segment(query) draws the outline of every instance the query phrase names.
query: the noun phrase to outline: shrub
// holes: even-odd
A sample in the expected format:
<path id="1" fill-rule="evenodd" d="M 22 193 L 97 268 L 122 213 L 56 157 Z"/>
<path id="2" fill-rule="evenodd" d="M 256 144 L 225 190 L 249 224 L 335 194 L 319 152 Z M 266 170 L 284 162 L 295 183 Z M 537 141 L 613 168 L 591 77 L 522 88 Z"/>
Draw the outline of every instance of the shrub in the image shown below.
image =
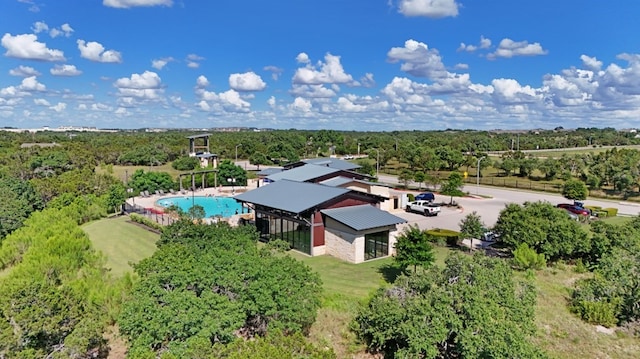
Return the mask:
<path id="1" fill-rule="evenodd" d="M 443 241 L 449 246 L 457 246 L 460 236 L 460 232 L 445 229 L 435 228 L 436 229 L 427 230 L 426 232 L 432 242 L 439 244 Z"/>
<path id="2" fill-rule="evenodd" d="M 142 224 L 152 229 L 162 232 L 164 228 L 165 227 L 156 222 L 151 220 L 146 217 L 133 213 L 130 216 L 131 221 Z"/>
<path id="3" fill-rule="evenodd" d="M 609 217 L 613 217 L 617 216 L 618 210 L 617 208 L 603 208 L 602 210 L 607 212 L 607 216 Z"/>
<path id="4" fill-rule="evenodd" d="M 408 197 L 408 201 L 411 202 L 415 201 L 415 197 L 414 194 L 410 193 L 406 196 Z"/>
<path id="5" fill-rule="evenodd" d="M 592 211 L 593 215 L 600 218 L 604 218 L 608 217 L 609 213 L 607 211 L 600 209 L 598 210 Z"/>
<path id="6" fill-rule="evenodd" d="M 616 315 L 616 306 L 612 303 L 601 301 L 593 301 L 583 300 L 574 305 L 571 309 L 575 312 L 584 320 L 590 323 L 595 324 L 602 325 L 606 327 L 610 327 L 615 326 L 617 322 Z"/>
<path id="7" fill-rule="evenodd" d="M 540 269 L 546 265 L 546 260 L 544 254 L 538 254 L 534 249 L 529 247 L 527 243 L 521 243 L 513 252 L 514 257 L 513 260 L 514 267 L 515 267 L 521 270 L 534 269 Z"/>
<path id="8" fill-rule="evenodd" d="M 580 258 L 576 261 L 575 265 L 574 270 L 576 273 L 585 273 L 589 270 L 588 269 L 581 258 Z"/>

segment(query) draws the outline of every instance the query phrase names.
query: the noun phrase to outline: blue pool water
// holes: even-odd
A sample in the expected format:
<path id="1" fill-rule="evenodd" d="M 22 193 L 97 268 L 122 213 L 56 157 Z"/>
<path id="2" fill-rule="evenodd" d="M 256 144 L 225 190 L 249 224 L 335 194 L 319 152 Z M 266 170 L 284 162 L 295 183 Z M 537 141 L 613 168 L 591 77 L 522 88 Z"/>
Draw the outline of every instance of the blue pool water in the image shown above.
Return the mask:
<path id="1" fill-rule="evenodd" d="M 186 212 L 195 204 L 203 207 L 207 217 L 212 217 L 220 214 L 223 217 L 229 217 L 237 213 L 242 213 L 242 206 L 232 198 L 228 197 L 223 197 L 185 196 L 183 197 L 178 197 L 164 198 L 157 201 L 156 204 L 165 208 L 175 204 L 176 205 Z"/>

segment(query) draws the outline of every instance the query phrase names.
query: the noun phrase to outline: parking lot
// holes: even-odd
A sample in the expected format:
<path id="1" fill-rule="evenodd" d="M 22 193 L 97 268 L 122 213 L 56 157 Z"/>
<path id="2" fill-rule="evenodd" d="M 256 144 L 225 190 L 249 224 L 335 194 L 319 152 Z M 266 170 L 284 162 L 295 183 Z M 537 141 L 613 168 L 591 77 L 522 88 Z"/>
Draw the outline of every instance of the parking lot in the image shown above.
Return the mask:
<path id="1" fill-rule="evenodd" d="M 466 186 L 463 191 L 469 193 L 475 197 L 454 197 L 455 201 L 460 205 L 461 209 L 443 206 L 440 215 L 433 217 L 426 217 L 417 213 L 409 213 L 399 210 L 393 213 L 409 222 L 398 227 L 402 230 L 406 226 L 416 224 L 422 229 L 442 228 L 458 231 L 461 220 L 469 213 L 476 211 L 480 216 L 485 225 L 489 228 L 496 224 L 500 211 L 509 203 L 516 203 L 523 204 L 524 202 L 547 201 L 555 205 L 559 203 L 572 203 L 560 195 L 525 191 L 518 191 L 489 187 Z M 594 205 L 604 207 L 617 207 L 619 215 L 634 216 L 640 214 L 640 204 L 617 201 L 610 201 L 598 199 L 587 199 L 584 205 Z M 436 194 L 435 203 L 450 203 L 451 197 Z"/>

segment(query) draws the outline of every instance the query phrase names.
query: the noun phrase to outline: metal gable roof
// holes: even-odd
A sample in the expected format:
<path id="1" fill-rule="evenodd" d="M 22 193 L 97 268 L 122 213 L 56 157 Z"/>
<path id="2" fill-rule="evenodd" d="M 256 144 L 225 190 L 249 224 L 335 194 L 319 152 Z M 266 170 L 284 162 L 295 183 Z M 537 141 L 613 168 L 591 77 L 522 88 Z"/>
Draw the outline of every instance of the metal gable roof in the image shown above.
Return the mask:
<path id="1" fill-rule="evenodd" d="M 285 211 L 292 213 L 301 213 L 313 207 L 351 191 L 347 189 L 332 187 L 312 183 L 292 181 L 284 179 L 238 195 L 234 197 L 237 201 L 251 203 Z"/>
<path id="2" fill-rule="evenodd" d="M 285 179 L 294 181 L 303 182 L 327 175 L 332 173 L 339 172 L 341 169 L 332 168 L 324 166 L 312 165 L 305 165 L 270 175 L 266 178 L 275 182 L 281 180 Z"/>
<path id="3" fill-rule="evenodd" d="M 259 176 L 266 176 L 277 173 L 282 172 L 284 169 L 281 167 L 268 167 L 263 169 L 256 174 Z"/>
<path id="4" fill-rule="evenodd" d="M 370 205 L 362 205 L 321 210 L 321 213 L 357 231 L 399 224 L 408 222 L 406 220 Z"/>
<path id="5" fill-rule="evenodd" d="M 350 183 L 354 181 L 354 179 L 341 176 L 337 176 L 339 177 L 335 177 L 319 182 L 321 184 L 329 186 L 338 187 L 345 184 Z"/>
<path id="6" fill-rule="evenodd" d="M 306 159 L 301 161 L 307 164 L 321 165 L 343 170 L 351 170 L 356 169 L 362 167 L 358 165 L 344 160 L 336 158 L 318 158 L 314 159 Z"/>

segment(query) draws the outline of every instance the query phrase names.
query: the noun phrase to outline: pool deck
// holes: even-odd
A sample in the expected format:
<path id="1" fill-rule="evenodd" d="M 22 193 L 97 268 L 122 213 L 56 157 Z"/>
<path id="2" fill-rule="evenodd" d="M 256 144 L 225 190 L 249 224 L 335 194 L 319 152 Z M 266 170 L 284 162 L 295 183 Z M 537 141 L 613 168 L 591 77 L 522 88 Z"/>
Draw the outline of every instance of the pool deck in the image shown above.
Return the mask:
<path id="1" fill-rule="evenodd" d="M 230 187 L 208 188 L 202 189 L 198 189 L 194 192 L 186 189 L 183 194 L 179 191 L 173 194 L 169 193 L 165 193 L 165 195 L 158 195 L 154 194 L 147 197 L 138 196 L 127 199 L 127 203 L 131 205 L 136 205 L 145 208 L 152 208 L 162 210 L 164 208 L 155 204 L 159 199 L 168 198 L 197 196 L 222 197 L 232 197 L 236 194 L 242 193 L 248 191 L 257 187 L 257 183 L 254 181 L 250 181 L 248 186 L 235 186 L 235 191 Z"/>

